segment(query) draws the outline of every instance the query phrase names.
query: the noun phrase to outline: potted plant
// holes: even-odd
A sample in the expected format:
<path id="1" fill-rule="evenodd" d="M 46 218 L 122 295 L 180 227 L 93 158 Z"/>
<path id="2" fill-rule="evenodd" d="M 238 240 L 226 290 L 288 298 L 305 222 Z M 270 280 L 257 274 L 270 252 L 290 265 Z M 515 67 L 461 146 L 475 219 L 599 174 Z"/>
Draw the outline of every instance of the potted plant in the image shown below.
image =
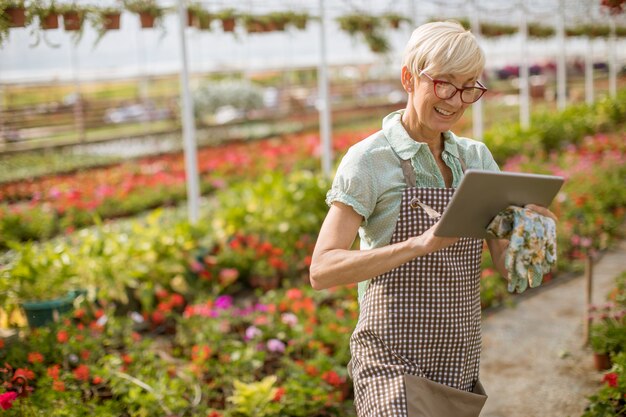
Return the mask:
<path id="1" fill-rule="evenodd" d="M 91 23 L 98 35 L 95 44 L 97 45 L 98 43 L 106 33 L 111 30 L 119 30 L 120 28 L 121 8 L 117 7 L 92 7 L 89 15 Z"/>
<path id="2" fill-rule="evenodd" d="M 38 246 L 31 242 L 24 244 L 11 244 L 11 248 L 15 251 L 16 255 L 9 265 L 1 270 L 3 305 L 11 309 L 19 306 L 24 310 L 28 322 L 31 327 L 37 327 L 59 319 L 59 315 L 72 309 L 77 281 L 77 273 L 71 259 L 68 247 L 64 244 L 54 243 L 48 243 Z"/>
<path id="3" fill-rule="evenodd" d="M 84 20 L 87 14 L 87 8 L 80 6 L 76 4 L 69 4 L 65 5 L 59 5 L 59 13 L 63 16 L 64 28 L 65 31 L 71 31 L 78 32 L 82 34 Z"/>
<path id="4" fill-rule="evenodd" d="M 188 6 L 188 26 L 194 26 L 202 30 L 210 30 L 210 26 L 213 19 L 211 13 L 204 9 L 201 4 L 197 3 L 193 3 Z"/>
<path id="5" fill-rule="evenodd" d="M 389 12 L 391 13 L 386 13 L 381 16 L 383 19 L 387 21 L 391 28 L 396 29 L 398 29 L 401 23 L 411 23 L 412 21 L 408 18 L 396 13 L 393 13 Z"/>
<path id="6" fill-rule="evenodd" d="M 165 14 L 165 9 L 157 4 L 157 0 L 124 0 L 124 6 L 129 11 L 139 15 L 142 28 L 152 28 L 157 25 L 162 26 L 162 20 Z"/>
<path id="7" fill-rule="evenodd" d="M 611 368 L 611 357 L 626 349 L 626 323 L 624 310 L 618 311 L 612 304 L 608 304 L 600 309 L 592 307 L 592 324 L 590 328 L 589 343 L 594 354 L 594 365 L 597 370 L 605 370 Z"/>
<path id="8" fill-rule="evenodd" d="M 24 0 L 0 0 L 0 17 L 2 17 L 2 22 L 0 22 L 1 27 L 5 26 L 9 28 L 20 27 L 24 27 L 26 23 L 26 13 L 25 9 Z"/>
<path id="9" fill-rule="evenodd" d="M 287 12 L 286 15 L 287 20 L 287 24 L 294 26 L 297 30 L 304 30 L 310 17 L 308 13 Z"/>
<path id="10" fill-rule="evenodd" d="M 59 8 L 54 0 L 51 1 L 46 3 L 42 1 L 38 1 L 31 4 L 27 12 L 27 23 L 31 23 L 36 16 L 39 21 L 39 27 L 43 30 L 59 29 Z"/>
<path id="11" fill-rule="evenodd" d="M 234 32 L 236 21 L 238 15 L 234 9 L 223 9 L 216 14 L 216 18 L 221 21 L 223 30 L 225 32 Z"/>

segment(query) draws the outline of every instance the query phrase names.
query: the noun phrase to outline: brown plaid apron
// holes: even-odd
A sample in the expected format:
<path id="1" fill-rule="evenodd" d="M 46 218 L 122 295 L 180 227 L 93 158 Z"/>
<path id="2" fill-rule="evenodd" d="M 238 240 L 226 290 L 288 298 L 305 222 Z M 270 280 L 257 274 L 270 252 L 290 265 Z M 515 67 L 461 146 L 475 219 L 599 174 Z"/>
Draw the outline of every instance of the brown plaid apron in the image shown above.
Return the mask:
<path id="1" fill-rule="evenodd" d="M 350 340 L 352 357 L 349 367 L 354 383 L 356 411 L 359 417 L 401 416 L 448 417 L 478 416 L 486 397 L 472 392 L 484 394 L 478 378 L 481 343 L 480 322 L 480 269 L 483 240 L 463 238 L 459 242 L 447 248 L 413 260 L 371 280 L 362 300 L 359 320 Z M 426 205 L 442 214 L 455 189 L 439 188 L 417 188 L 413 169 L 409 160 L 401 162 L 407 186 L 403 194 L 399 218 L 390 243 L 400 242 L 423 233 L 436 222 L 422 207 Z M 415 204 L 415 197 L 423 204 Z"/>

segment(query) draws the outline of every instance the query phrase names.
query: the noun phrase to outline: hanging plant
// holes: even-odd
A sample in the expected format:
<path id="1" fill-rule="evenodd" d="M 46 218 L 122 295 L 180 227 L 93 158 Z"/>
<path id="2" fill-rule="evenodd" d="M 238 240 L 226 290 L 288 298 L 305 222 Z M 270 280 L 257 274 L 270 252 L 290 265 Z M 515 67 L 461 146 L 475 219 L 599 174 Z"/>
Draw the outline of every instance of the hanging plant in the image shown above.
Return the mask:
<path id="1" fill-rule="evenodd" d="M 306 13 L 287 12 L 286 14 L 287 20 L 287 24 L 292 26 L 299 30 L 303 30 L 306 29 L 307 23 L 310 18 L 310 15 Z"/>
<path id="2" fill-rule="evenodd" d="M 543 25 L 536 23 L 529 23 L 527 28 L 529 37 L 543 39 L 552 37 L 555 35 L 555 31 L 553 27 Z"/>
<path id="3" fill-rule="evenodd" d="M 266 31 L 266 23 L 264 17 L 258 15 L 248 14 L 244 14 L 239 17 L 242 21 L 247 33 L 261 33 Z"/>
<path id="4" fill-rule="evenodd" d="M 156 0 L 124 0 L 124 6 L 126 10 L 139 15 L 140 19 L 141 28 L 151 28 L 158 26 L 164 29 L 163 20 L 165 13 L 165 8 L 159 6 Z"/>
<path id="5" fill-rule="evenodd" d="M 0 47 L 9 36 L 10 28 L 19 27 L 24 27 L 26 22 L 26 18 L 24 2 L 23 0 L 0 0 Z"/>
<path id="6" fill-rule="evenodd" d="M 368 34 L 364 35 L 364 38 L 369 47 L 372 52 L 382 54 L 386 53 L 390 50 L 390 46 L 388 40 L 383 36 L 375 32 L 371 32 Z"/>
<path id="7" fill-rule="evenodd" d="M 372 52 L 379 53 L 385 53 L 389 51 L 390 47 L 389 42 L 382 33 L 381 22 L 382 20 L 374 16 L 361 13 L 354 13 L 338 17 L 336 20 L 342 30 L 347 32 L 350 36 L 355 37 L 362 36 Z"/>
<path id="8" fill-rule="evenodd" d="M 118 7 L 92 7 L 89 14 L 91 23 L 97 33 L 97 38 L 94 44 L 94 46 L 98 44 L 103 37 L 108 31 L 120 29 L 121 12 L 123 11 Z"/>
<path id="9" fill-rule="evenodd" d="M 236 24 L 236 20 L 239 16 L 234 9 L 223 9 L 216 14 L 216 19 L 220 20 L 222 24 L 223 32 L 234 32 Z"/>
<path id="10" fill-rule="evenodd" d="M 67 4 L 58 6 L 58 11 L 63 17 L 64 31 L 78 32 L 82 36 L 83 27 L 83 23 L 88 11 L 85 7 L 74 4 Z"/>
<path id="11" fill-rule="evenodd" d="M 31 2 L 29 6 L 26 10 L 26 26 L 33 26 L 36 18 L 37 20 L 37 26 L 43 30 L 59 29 L 59 17 L 60 11 L 54 0 L 46 2 L 40 0 L 36 0 Z"/>
<path id="12" fill-rule="evenodd" d="M 578 36 L 586 36 L 590 38 L 608 37 L 610 34 L 610 27 L 607 25 L 596 25 L 586 24 L 568 28 L 567 27 L 565 31 L 567 36 L 573 37 Z"/>
<path id="13" fill-rule="evenodd" d="M 201 30 L 211 30 L 211 24 L 214 18 L 212 14 L 203 8 L 201 4 L 197 3 L 191 3 L 188 8 L 188 25 L 193 26 Z"/>
<path id="14" fill-rule="evenodd" d="M 390 27 L 394 29 L 398 29 L 402 23 L 412 23 L 412 20 L 399 14 L 395 13 L 386 13 L 381 16 L 383 20 L 387 21 Z"/>
<path id="15" fill-rule="evenodd" d="M 480 31 L 482 36 L 489 38 L 505 36 L 509 36 L 514 34 L 518 32 L 518 28 L 516 26 L 481 22 L 480 25 Z"/>
<path id="16" fill-rule="evenodd" d="M 616 26 L 615 29 L 615 33 L 616 37 L 626 37 L 626 26 Z"/>
<path id="17" fill-rule="evenodd" d="M 287 23 L 289 19 L 289 14 L 285 12 L 273 12 L 266 15 L 265 16 L 267 23 L 269 31 L 284 31 Z"/>

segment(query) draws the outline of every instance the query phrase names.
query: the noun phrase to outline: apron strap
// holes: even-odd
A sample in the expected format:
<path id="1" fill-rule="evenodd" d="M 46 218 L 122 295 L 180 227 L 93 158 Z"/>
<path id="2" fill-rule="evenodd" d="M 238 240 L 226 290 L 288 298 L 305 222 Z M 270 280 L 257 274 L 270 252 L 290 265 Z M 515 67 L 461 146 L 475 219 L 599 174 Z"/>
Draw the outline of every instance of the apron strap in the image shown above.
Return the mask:
<path id="1" fill-rule="evenodd" d="M 404 178 L 406 183 L 407 187 L 416 187 L 416 175 L 410 160 L 406 160 L 400 159 Z M 458 157 L 461 165 L 462 171 L 464 174 L 467 168 L 462 158 Z"/>
<path id="2" fill-rule="evenodd" d="M 407 187 L 415 187 L 416 185 L 416 176 L 412 165 L 410 160 L 402 160 L 401 158 L 401 165 L 405 181 Z"/>

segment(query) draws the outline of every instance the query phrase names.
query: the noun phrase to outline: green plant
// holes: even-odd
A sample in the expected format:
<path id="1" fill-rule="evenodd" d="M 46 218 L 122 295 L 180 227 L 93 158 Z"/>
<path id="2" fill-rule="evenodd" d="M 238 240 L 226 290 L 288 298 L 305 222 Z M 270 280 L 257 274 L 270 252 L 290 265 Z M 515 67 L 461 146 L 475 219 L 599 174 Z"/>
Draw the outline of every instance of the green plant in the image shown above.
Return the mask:
<path id="1" fill-rule="evenodd" d="M 25 6 L 24 0 L 0 0 L 0 45 L 5 42 L 8 37 L 10 28 L 14 26 L 13 18 L 8 12 L 14 9 L 19 9 L 23 10 Z"/>
<path id="2" fill-rule="evenodd" d="M 529 37 L 541 39 L 545 38 L 549 38 L 554 36 L 555 32 L 554 28 L 550 26 L 546 26 L 538 23 L 529 23 L 527 28 Z"/>
<path id="3" fill-rule="evenodd" d="M 589 403 L 581 417 L 610 417 L 626 415 L 626 351 L 614 357 L 614 363 L 612 369 L 604 375 L 602 380 L 604 384 L 597 392 L 589 397 Z"/>
<path id="4" fill-rule="evenodd" d="M 122 11 L 121 7 L 90 7 L 89 19 L 93 27 L 97 33 L 97 37 L 94 43 L 94 48 L 109 30 L 116 30 L 120 28 L 120 16 Z"/>
<path id="5" fill-rule="evenodd" d="M 166 12 L 165 8 L 160 6 L 156 0 L 123 0 L 124 8 L 130 12 L 142 15 L 150 16 L 154 20 L 153 24 L 158 27 L 164 30 L 163 18 L 164 18 Z M 151 25 L 142 23 L 142 27 L 151 27 Z"/>
<path id="6" fill-rule="evenodd" d="M 345 31 L 351 36 L 356 37 L 360 35 L 367 44 L 372 52 L 377 53 L 384 53 L 388 52 L 390 47 L 387 39 L 382 32 L 381 21 L 378 17 L 362 13 L 352 13 L 341 16 L 336 19 L 341 29 Z"/>
<path id="7" fill-rule="evenodd" d="M 58 11 L 63 17 L 64 30 L 73 32 L 73 39 L 74 43 L 78 43 L 82 38 L 85 26 L 84 23 L 89 14 L 89 7 L 77 4 L 78 3 L 73 3 L 69 4 L 62 4 L 58 6 Z"/>
<path id="8" fill-rule="evenodd" d="M 381 18 L 387 21 L 390 26 L 391 27 L 395 29 L 399 28 L 399 26 L 403 23 L 412 23 L 411 19 L 399 14 L 390 12 L 382 15 Z"/>
<path id="9" fill-rule="evenodd" d="M 16 303 L 28 301 L 36 301 L 49 300 L 67 295 L 69 291 L 77 288 L 78 284 L 77 280 L 78 274 L 76 270 L 71 247 L 64 243 L 50 242 L 40 245 L 30 242 L 23 244 L 10 244 L 11 249 L 16 252 L 16 256 L 9 265 L 0 271 L 1 275 L 3 292 L 9 301 Z"/>
<path id="10" fill-rule="evenodd" d="M 234 380 L 234 392 L 232 396 L 228 397 L 228 401 L 234 405 L 234 416 L 251 417 L 261 417 L 273 415 L 269 412 L 268 408 L 279 389 L 273 386 L 277 380 L 277 376 L 268 376 L 259 381 L 246 384 L 238 380 Z"/>
<path id="11" fill-rule="evenodd" d="M 626 311 L 618 309 L 612 304 L 608 304 L 600 308 L 592 308 L 593 318 L 593 322 L 590 328 L 590 337 L 589 342 L 594 352 L 602 354 L 608 354 L 612 356 L 626 350 L 626 320 L 623 319 L 626 315 Z"/>
<path id="12" fill-rule="evenodd" d="M 209 30 L 214 17 L 211 13 L 204 8 L 200 3 L 192 2 L 188 7 L 188 11 L 190 14 L 191 20 L 190 24 L 195 26 L 202 30 Z"/>

